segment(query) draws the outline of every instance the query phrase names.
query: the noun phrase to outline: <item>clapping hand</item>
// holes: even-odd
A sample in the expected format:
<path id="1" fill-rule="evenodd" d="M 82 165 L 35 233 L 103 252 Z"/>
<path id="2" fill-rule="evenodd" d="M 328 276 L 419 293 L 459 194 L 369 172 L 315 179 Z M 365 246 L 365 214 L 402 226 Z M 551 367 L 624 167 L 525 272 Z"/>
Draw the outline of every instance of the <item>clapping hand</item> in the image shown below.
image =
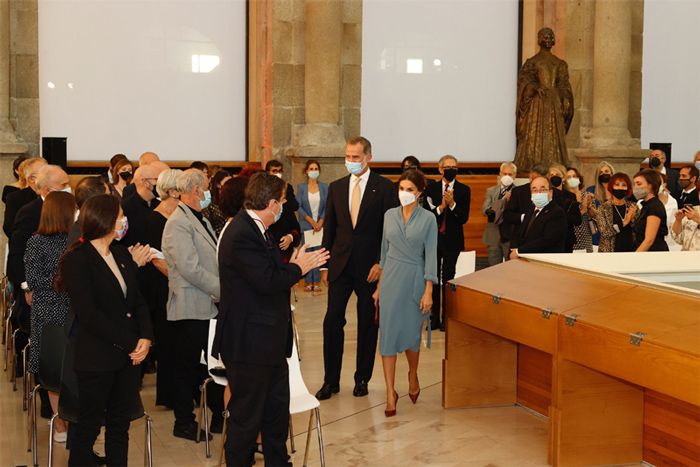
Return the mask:
<path id="1" fill-rule="evenodd" d="M 297 250 L 296 254 L 293 257 L 290 262 L 291 264 L 295 264 L 302 270 L 302 275 L 306 275 L 312 269 L 318 268 L 327 262 L 330 257 L 330 253 L 324 248 L 311 252 L 307 251 L 308 245 L 305 244 Z"/>
<path id="2" fill-rule="evenodd" d="M 151 343 L 150 339 L 142 339 L 144 338 L 138 340 L 137 344 L 133 352 L 129 354 L 129 355 L 132 360 L 132 365 L 139 365 L 146 357 L 150 349 Z"/>
<path id="3" fill-rule="evenodd" d="M 153 257 L 153 254 L 149 245 L 141 245 L 139 242 L 134 245 L 127 248 L 130 253 L 134 262 L 139 266 L 137 267 L 142 267 L 149 262 L 150 262 Z"/>
<path id="4" fill-rule="evenodd" d="M 282 251 L 287 250 L 292 243 L 294 238 L 292 234 L 286 234 L 288 235 L 283 236 L 279 243 L 279 246 Z"/>

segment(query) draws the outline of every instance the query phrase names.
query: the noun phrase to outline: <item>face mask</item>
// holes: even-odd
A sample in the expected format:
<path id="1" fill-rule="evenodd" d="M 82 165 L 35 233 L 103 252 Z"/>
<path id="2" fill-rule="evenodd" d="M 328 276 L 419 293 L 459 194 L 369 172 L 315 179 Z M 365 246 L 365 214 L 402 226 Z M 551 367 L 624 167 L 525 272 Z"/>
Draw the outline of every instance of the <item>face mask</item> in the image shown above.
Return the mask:
<path id="1" fill-rule="evenodd" d="M 505 175 L 500 178 L 500 181 L 502 185 L 502 186 L 507 187 L 511 186 L 513 183 L 513 179 L 512 177 L 508 175 Z"/>
<path id="2" fill-rule="evenodd" d="M 549 196 L 547 192 L 543 193 L 535 193 L 531 194 L 531 198 L 532 202 L 537 208 L 541 209 L 546 206 L 549 202 Z"/>
<path id="3" fill-rule="evenodd" d="M 284 207 L 284 205 L 278 201 L 276 201 L 280 206 L 280 211 L 274 215 L 274 219 L 273 224 L 278 222 L 280 219 L 282 215 Z"/>
<path id="4" fill-rule="evenodd" d="M 696 163 L 694 164 L 697 169 L 700 170 L 700 161 L 696 161 L 698 162 L 694 162 Z"/>
<path id="5" fill-rule="evenodd" d="M 362 162 L 351 162 L 346 160 L 345 163 L 346 170 L 351 174 L 355 175 L 359 175 L 362 171 L 364 167 L 363 166 Z"/>
<path id="6" fill-rule="evenodd" d="M 612 194 L 616 199 L 621 200 L 625 198 L 627 194 L 627 190 L 625 189 L 613 189 L 612 192 Z"/>
<path id="7" fill-rule="evenodd" d="M 572 177 L 567 180 L 567 183 L 570 188 L 575 189 L 579 187 L 580 183 L 580 179 L 576 177 Z"/>
<path id="8" fill-rule="evenodd" d="M 211 194 L 209 190 L 205 191 L 204 192 L 204 199 L 200 201 L 200 205 L 201 209 L 205 209 L 210 205 L 211 201 Z"/>
<path id="9" fill-rule="evenodd" d="M 283 173 L 279 172 L 277 173 L 271 175 L 273 175 L 279 178 L 280 179 L 284 178 L 283 177 Z"/>
<path id="10" fill-rule="evenodd" d="M 679 180 L 679 185 L 682 187 L 680 188 L 686 189 L 689 185 L 690 187 L 691 182 L 690 180 Z"/>
<path id="11" fill-rule="evenodd" d="M 648 193 L 647 189 L 645 188 L 639 187 L 635 187 L 633 190 L 634 197 L 638 200 L 642 200 L 647 197 Z"/>
<path id="12" fill-rule="evenodd" d="M 448 181 L 448 182 L 452 182 L 456 177 L 458 172 L 458 168 L 454 167 L 444 168 L 443 175 L 444 179 Z"/>
<path id="13" fill-rule="evenodd" d="M 61 191 L 60 189 L 60 191 L 68 193 L 71 193 L 72 195 L 72 188 L 69 186 L 64 187 Z"/>
<path id="14" fill-rule="evenodd" d="M 402 206 L 406 206 L 411 204 L 415 202 L 416 200 L 416 195 L 410 192 L 406 191 L 399 191 L 398 197 Z"/>
<path id="15" fill-rule="evenodd" d="M 659 158 L 655 157 L 651 157 L 649 161 L 649 166 L 654 169 L 659 167 L 660 165 L 661 167 L 661 162 Z"/>
<path id="16" fill-rule="evenodd" d="M 158 198 L 159 196 L 158 192 L 157 191 L 156 186 L 154 185 L 151 190 L 154 197 L 154 198 Z"/>
<path id="17" fill-rule="evenodd" d="M 558 188 L 562 183 L 562 177 L 558 176 L 555 175 L 555 176 L 550 177 L 550 181 L 553 187 Z"/>
<path id="18" fill-rule="evenodd" d="M 316 170 L 312 170 L 307 172 L 307 175 L 310 179 L 315 180 L 319 178 L 320 172 Z"/>
<path id="19" fill-rule="evenodd" d="M 598 182 L 601 184 L 605 184 L 609 182 L 611 177 L 611 175 L 609 174 L 600 174 L 598 177 Z"/>
<path id="20" fill-rule="evenodd" d="M 127 171 L 128 172 L 121 172 L 119 173 L 119 177 L 124 181 L 129 181 L 132 177 L 132 173 Z"/>
<path id="21" fill-rule="evenodd" d="M 121 228 L 117 230 L 116 231 L 116 240 L 120 240 L 123 239 L 126 234 L 128 230 L 128 221 L 127 216 L 123 216 L 121 220 Z"/>

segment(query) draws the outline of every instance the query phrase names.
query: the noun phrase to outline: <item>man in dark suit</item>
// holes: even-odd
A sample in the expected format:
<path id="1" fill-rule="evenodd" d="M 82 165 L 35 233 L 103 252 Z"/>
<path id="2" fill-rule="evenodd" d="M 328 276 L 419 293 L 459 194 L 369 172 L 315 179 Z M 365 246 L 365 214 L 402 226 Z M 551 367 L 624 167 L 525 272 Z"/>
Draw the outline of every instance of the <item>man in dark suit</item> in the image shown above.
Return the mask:
<path id="1" fill-rule="evenodd" d="M 119 243 L 127 247 L 138 244 L 144 245 L 148 243 L 147 229 L 148 219 L 153 209 L 158 206 L 159 202 L 156 187 L 158 177 L 160 173 L 168 169 L 168 166 L 164 163 L 157 160 L 135 170 L 133 184 L 136 190 L 134 195 L 127 198 L 122 198 L 122 207 L 124 214 L 127 218 L 129 227 L 126 234 Z"/>
<path id="2" fill-rule="evenodd" d="M 664 151 L 660 149 L 655 149 L 650 152 L 649 161 L 649 166 L 658 171 L 666 176 L 666 186 L 669 192 L 674 198 L 678 199 L 681 189 L 679 182 L 679 172 L 676 170 L 666 166 L 667 157 Z"/>
<path id="3" fill-rule="evenodd" d="M 517 233 L 524 218 L 526 213 L 532 208 L 530 184 L 536 177 L 546 177 L 548 173 L 548 167 L 541 164 L 536 164 L 531 169 L 529 173 L 529 183 L 517 186 L 512 189 L 511 195 L 505 206 L 503 216 L 503 221 L 500 227 L 501 236 L 503 241 L 512 240 Z"/>
<path id="4" fill-rule="evenodd" d="M 567 227 L 567 223 L 565 213 L 559 205 L 553 202 L 553 190 L 548 179 L 544 177 L 537 177 L 530 182 L 532 206 L 528 211 L 518 231 L 512 241 L 510 259 L 516 259 L 520 253 L 560 253 L 564 252 Z"/>
<path id="5" fill-rule="evenodd" d="M 379 264 L 384 215 L 387 210 L 398 205 L 398 193 L 393 183 L 387 179 L 370 171 L 368 164 L 372 157 L 371 143 L 364 137 L 358 136 L 349 140 L 346 146 L 345 166 L 351 174 L 331 183 L 329 187 L 324 220 L 323 245 L 332 255 L 327 269 L 321 269 L 322 281 L 328 288 L 328 303 L 323 325 L 324 341 L 324 383 L 315 396 L 320 400 L 326 400 L 339 391 L 344 341 L 344 331 L 346 307 L 351 294 L 355 293 L 357 297 L 357 335 L 356 366 L 353 395 L 359 398 L 368 394 L 367 384 L 371 378 L 375 359 L 378 328 L 374 321 L 375 307 L 372 297 L 381 272 Z"/>
<path id="6" fill-rule="evenodd" d="M 442 287 L 433 287 L 433 305 L 431 315 L 431 328 L 445 330 L 444 294 L 447 281 L 454 278 L 457 260 L 464 247 L 463 225 L 468 221 L 470 205 L 470 187 L 457 181 L 458 165 L 457 159 L 451 155 L 445 155 L 438 161 L 438 168 L 442 178 L 439 182 L 428 186 L 425 195 L 429 207 L 436 217 L 438 224 L 438 251 L 437 255 L 438 267 L 438 274 L 441 279 Z"/>
<path id="7" fill-rule="evenodd" d="M 244 207 L 226 229 L 220 243 L 218 255 L 221 297 L 216 335 L 211 354 L 221 357 L 225 365 L 228 379 L 232 382 L 226 448 L 226 465 L 239 466 L 249 465 L 256 446 L 257 433 L 261 432 L 266 465 L 291 466 L 288 460 L 286 446 L 289 422 L 289 378 L 286 358 L 290 356 L 293 342 L 290 309 L 290 288 L 308 271 L 323 264 L 329 257 L 325 250 L 306 252 L 303 246 L 287 265 L 282 262 L 278 249 L 268 230 L 282 211 L 282 205 L 285 201 L 285 182 L 266 173 L 257 173 L 251 177 L 247 188 Z"/>
<path id="8" fill-rule="evenodd" d="M 153 152 L 144 152 L 139 158 L 139 167 L 143 167 L 153 162 L 160 162 L 159 156 Z M 134 183 L 131 183 L 123 189 L 122 196 L 123 201 L 133 196 L 136 192 L 136 187 Z"/>
<path id="9" fill-rule="evenodd" d="M 44 158 L 34 158 L 25 164 L 23 169 L 25 178 L 28 186 L 18 191 L 9 194 L 6 201 L 5 214 L 3 222 L 3 230 L 8 238 L 8 240 L 11 238 L 16 216 L 20 209 L 24 206 L 37 198 L 36 182 L 40 169 L 48 163 Z"/>
<path id="10" fill-rule="evenodd" d="M 697 184 L 699 178 L 700 172 L 694 165 L 686 165 L 680 169 L 679 176 L 679 183 L 681 190 L 677 198 L 679 207 L 680 210 L 686 205 L 690 205 L 695 206 L 700 204 L 698 193 Z"/>

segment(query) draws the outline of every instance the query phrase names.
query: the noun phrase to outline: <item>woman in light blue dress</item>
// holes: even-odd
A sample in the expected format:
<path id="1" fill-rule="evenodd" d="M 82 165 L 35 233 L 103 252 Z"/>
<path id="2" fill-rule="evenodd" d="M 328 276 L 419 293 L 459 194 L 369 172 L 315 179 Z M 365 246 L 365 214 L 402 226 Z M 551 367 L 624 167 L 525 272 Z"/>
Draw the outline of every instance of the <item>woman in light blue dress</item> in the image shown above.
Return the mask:
<path id="1" fill-rule="evenodd" d="M 386 417 L 395 415 L 398 396 L 394 388 L 397 353 L 405 352 L 409 367 L 409 396 L 415 404 L 420 392 L 417 371 L 422 331 L 429 319 L 432 302 L 432 285 L 438 282 L 436 253 L 438 229 L 434 214 L 418 205 L 417 201 L 425 188 L 426 180 L 419 170 L 407 170 L 399 178 L 399 196 L 401 206 L 388 210 L 385 215 L 380 264 L 382 271 L 380 282 L 374 295 L 375 302 L 379 308 L 380 349 L 387 391 L 387 406 L 385 412 Z M 430 330 L 428 330 L 428 346 L 430 342 Z"/>

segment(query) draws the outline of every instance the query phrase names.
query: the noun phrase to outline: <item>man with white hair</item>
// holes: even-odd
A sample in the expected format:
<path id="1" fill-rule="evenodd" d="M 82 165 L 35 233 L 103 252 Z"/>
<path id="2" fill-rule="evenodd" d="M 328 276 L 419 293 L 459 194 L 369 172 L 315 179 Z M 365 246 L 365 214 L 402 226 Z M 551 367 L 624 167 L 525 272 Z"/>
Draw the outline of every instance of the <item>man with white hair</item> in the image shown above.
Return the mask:
<path id="1" fill-rule="evenodd" d="M 175 382 L 173 407 L 175 418 L 173 436 L 191 440 L 197 440 L 197 426 L 193 412 L 195 394 L 206 375 L 206 370 L 200 363 L 202 352 L 207 353 L 209 320 L 216 317 L 218 313 L 217 305 L 220 295 L 220 286 L 216 250 L 217 244 L 214 229 L 201 212 L 209 203 L 206 178 L 200 170 L 188 169 L 177 177 L 177 190 L 180 194 L 180 202 L 166 222 L 162 238 L 162 250 L 167 262 L 169 291 L 167 306 L 167 318 L 171 325 L 174 340 L 177 344 L 173 371 Z M 223 393 L 210 395 L 209 400 L 213 412 L 211 432 L 222 432 Z M 211 391 L 217 390 L 212 386 Z"/>
<path id="2" fill-rule="evenodd" d="M 37 198 L 36 182 L 39 172 L 48 162 L 42 158 L 33 158 L 24 162 L 21 167 L 23 172 L 24 177 L 27 181 L 27 187 L 8 195 L 6 201 L 5 215 L 3 225 L 3 229 L 9 240 L 11 237 L 16 216 L 19 210 L 24 206 Z"/>
<path id="3" fill-rule="evenodd" d="M 487 188 L 482 210 L 488 221 L 482 239 L 488 248 L 488 257 L 489 265 L 499 264 L 508 258 L 510 253 L 509 246 L 509 240 L 502 238 L 499 227 L 503 220 L 503 214 L 505 206 L 510 199 L 513 183 L 517 173 L 517 168 L 515 164 L 511 162 L 502 162 L 496 184 L 497 185 Z"/>
<path id="4" fill-rule="evenodd" d="M 159 161 L 155 161 L 145 166 L 141 166 L 135 171 L 132 184 L 135 188 L 135 193 L 130 197 L 122 199 L 122 207 L 124 214 L 128 220 L 128 229 L 126 234 L 120 242 L 122 245 L 131 246 L 139 243 L 143 245 L 148 244 L 147 229 L 148 218 L 153 209 L 158 206 L 159 202 L 156 187 L 158 177 L 160 173 L 168 169 L 167 165 Z"/>

